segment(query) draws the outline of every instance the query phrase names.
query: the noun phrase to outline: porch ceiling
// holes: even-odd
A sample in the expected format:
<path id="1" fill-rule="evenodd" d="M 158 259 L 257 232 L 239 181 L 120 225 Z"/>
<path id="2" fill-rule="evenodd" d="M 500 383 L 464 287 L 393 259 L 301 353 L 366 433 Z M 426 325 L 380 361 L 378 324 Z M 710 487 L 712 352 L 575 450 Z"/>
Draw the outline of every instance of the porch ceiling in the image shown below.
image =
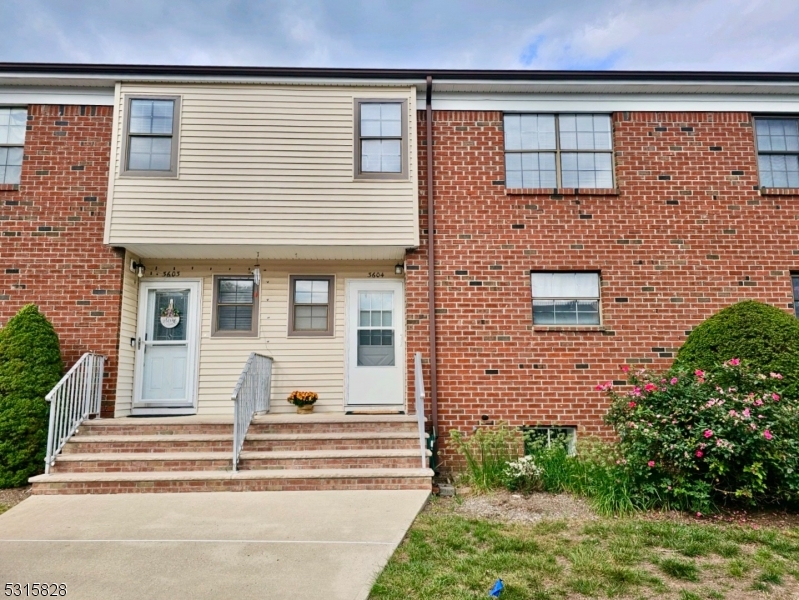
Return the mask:
<path id="1" fill-rule="evenodd" d="M 268 260 L 404 260 L 406 250 L 405 246 L 394 246 L 344 245 L 338 246 L 290 245 L 243 245 L 221 244 L 132 244 L 123 246 L 141 258 L 178 259 L 253 259 L 258 253 L 261 259 Z"/>

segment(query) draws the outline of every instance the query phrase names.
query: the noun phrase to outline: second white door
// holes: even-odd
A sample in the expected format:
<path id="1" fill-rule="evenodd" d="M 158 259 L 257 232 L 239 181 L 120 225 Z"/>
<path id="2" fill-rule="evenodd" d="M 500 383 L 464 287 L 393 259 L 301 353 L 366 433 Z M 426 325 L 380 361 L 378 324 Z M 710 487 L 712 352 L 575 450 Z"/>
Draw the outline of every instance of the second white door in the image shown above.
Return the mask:
<path id="1" fill-rule="evenodd" d="M 404 293 L 403 282 L 398 280 L 348 280 L 346 284 L 347 371 L 346 384 L 346 405 L 353 408 L 369 406 L 390 407 L 400 410 L 404 408 L 405 339 L 404 332 Z"/>

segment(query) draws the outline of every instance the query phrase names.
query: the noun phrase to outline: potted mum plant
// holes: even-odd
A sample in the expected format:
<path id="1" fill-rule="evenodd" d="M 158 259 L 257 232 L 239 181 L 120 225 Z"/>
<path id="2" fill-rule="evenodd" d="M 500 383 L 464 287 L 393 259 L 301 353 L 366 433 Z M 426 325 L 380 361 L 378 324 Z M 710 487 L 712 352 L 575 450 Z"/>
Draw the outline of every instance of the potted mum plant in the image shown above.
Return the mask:
<path id="1" fill-rule="evenodd" d="M 318 395 L 316 392 L 306 391 L 298 391 L 294 390 L 288 397 L 288 402 L 295 405 L 297 408 L 297 413 L 303 414 L 312 413 L 315 403 L 318 399 Z"/>

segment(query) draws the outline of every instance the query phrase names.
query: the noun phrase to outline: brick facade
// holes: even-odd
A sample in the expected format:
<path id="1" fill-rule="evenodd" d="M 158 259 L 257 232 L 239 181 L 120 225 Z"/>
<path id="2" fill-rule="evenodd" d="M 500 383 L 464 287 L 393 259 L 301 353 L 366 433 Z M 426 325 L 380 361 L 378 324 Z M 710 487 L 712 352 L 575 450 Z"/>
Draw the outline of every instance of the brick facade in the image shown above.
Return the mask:
<path id="1" fill-rule="evenodd" d="M 36 303 L 52 322 L 59 336 L 63 358 L 69 367 L 87 350 L 97 351 L 109 357 L 103 395 L 103 413 L 110 416 L 113 412 L 115 390 L 123 260 L 123 254 L 102 244 L 106 208 L 113 108 L 109 106 L 53 106 L 33 105 L 28 107 L 28 121 L 20 186 L 0 186 L 0 229 L 3 233 L 0 248 L 0 327 L 26 303 Z"/>
<path id="2" fill-rule="evenodd" d="M 575 425 L 581 434 L 608 434 L 601 420 L 606 408 L 603 395 L 593 389 L 598 382 L 621 379 L 621 364 L 666 368 L 689 330 L 721 308 L 743 299 L 756 299 L 792 311 L 791 270 L 799 270 L 799 198 L 783 194 L 764 195 L 758 189 L 758 176 L 751 115 L 743 113 L 617 113 L 613 115 L 616 186 L 618 190 L 592 194 L 538 190 L 508 193 L 504 185 L 502 113 L 436 111 L 433 116 L 436 226 L 436 286 L 439 434 L 447 460 L 446 439 L 451 427 L 470 432 L 485 414 L 489 422 L 503 420 L 515 425 Z M 577 330 L 550 330 L 532 325 L 530 270 L 600 270 L 602 327 Z M 429 358 L 427 287 L 427 244 L 425 113 L 419 112 L 420 225 L 423 245 L 406 259 L 409 368 L 415 350 Z"/>

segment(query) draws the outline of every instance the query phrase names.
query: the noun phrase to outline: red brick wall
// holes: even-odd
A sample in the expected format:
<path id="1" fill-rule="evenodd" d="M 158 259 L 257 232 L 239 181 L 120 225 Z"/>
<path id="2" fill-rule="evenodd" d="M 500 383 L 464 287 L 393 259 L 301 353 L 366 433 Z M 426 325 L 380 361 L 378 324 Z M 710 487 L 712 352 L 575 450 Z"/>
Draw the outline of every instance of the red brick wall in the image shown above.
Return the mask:
<path id="1" fill-rule="evenodd" d="M 621 379 L 621 364 L 666 368 L 690 329 L 718 310 L 741 299 L 754 298 L 790 311 L 792 304 L 790 270 L 799 270 L 799 197 L 759 194 L 751 115 L 740 113 L 620 113 L 613 115 L 617 195 L 506 194 L 501 112 L 434 112 L 434 172 L 436 223 L 436 287 L 440 438 L 444 443 L 451 427 L 470 432 L 482 415 L 516 424 L 575 425 L 582 434 L 608 434 L 601 421 L 606 408 L 603 395 L 593 389 L 598 382 Z M 603 331 L 554 331 L 533 329 L 529 270 L 601 270 Z M 429 357 L 427 307 L 427 235 L 421 248 L 407 259 L 408 348 Z M 421 226 L 426 234 L 426 149 L 424 145 L 424 113 L 419 113 Z"/>
<path id="2" fill-rule="evenodd" d="M 0 324 L 4 325 L 24 304 L 35 302 L 52 322 L 60 338 L 62 355 L 68 367 L 85 351 L 95 350 L 108 356 L 103 398 L 103 413 L 112 414 L 115 390 L 123 255 L 102 244 L 106 205 L 112 121 L 112 106 L 28 106 L 28 119 L 21 181 L 17 190 L 5 185 L 0 190 Z"/>

